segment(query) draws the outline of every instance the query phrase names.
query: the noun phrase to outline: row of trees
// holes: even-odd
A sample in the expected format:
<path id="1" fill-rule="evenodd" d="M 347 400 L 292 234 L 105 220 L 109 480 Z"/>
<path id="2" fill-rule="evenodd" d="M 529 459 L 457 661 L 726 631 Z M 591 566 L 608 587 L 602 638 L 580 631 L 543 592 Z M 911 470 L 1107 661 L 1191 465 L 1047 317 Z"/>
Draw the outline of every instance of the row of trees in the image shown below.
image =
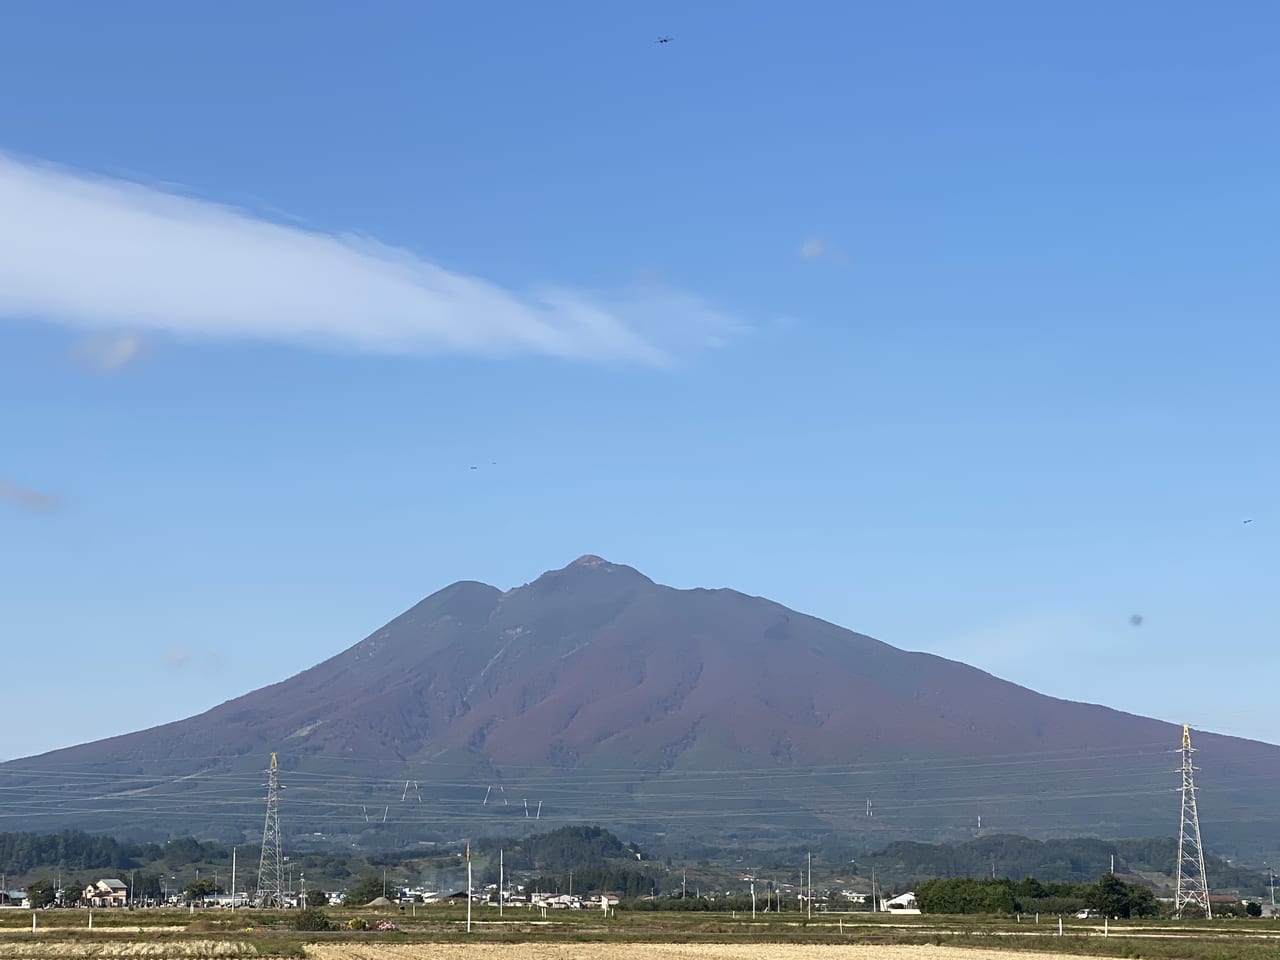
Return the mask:
<path id="1" fill-rule="evenodd" d="M 0 833 L 0 871 L 10 875 L 20 875 L 42 867 L 59 867 L 70 870 L 112 871 L 122 873 L 162 861 L 172 869 L 179 869 L 190 864 L 226 862 L 231 858 L 229 848 L 214 842 L 201 842 L 189 837 L 172 839 L 163 844 L 149 843 L 123 843 L 111 837 L 94 835 L 79 831 L 70 830 L 55 834 Z"/>
<path id="2" fill-rule="evenodd" d="M 850 853 L 864 869 L 873 866 L 890 883 L 910 884 L 928 877 L 952 878 L 989 876 L 995 864 L 1003 875 L 1017 879 L 1036 877 L 1087 884 L 1110 869 L 1129 874 L 1149 872 L 1173 875 L 1177 861 L 1176 837 L 1103 840 L 1092 838 L 1061 838 L 1040 840 L 1014 835 L 990 835 L 956 844 L 897 841 L 874 853 Z M 1267 884 L 1267 873 L 1242 869 L 1216 857 L 1206 856 L 1206 866 L 1217 886 L 1261 892 Z M 833 858 L 844 857 L 843 849 L 832 852 Z"/>
<path id="3" fill-rule="evenodd" d="M 598 826 L 571 826 L 523 838 L 489 839 L 477 843 L 477 852 L 486 854 L 495 866 L 499 849 L 504 851 L 506 864 L 514 870 L 543 870 L 555 874 L 608 865 L 612 861 L 637 861 L 644 857 L 638 845 L 625 843 L 611 832 Z"/>
<path id="4" fill-rule="evenodd" d="M 956 914 L 1066 913 L 1082 909 L 1096 910 L 1103 916 L 1125 918 L 1151 917 L 1159 914 L 1159 905 L 1151 890 L 1139 884 L 1125 882 L 1112 873 L 1106 873 L 1093 884 L 1067 883 L 1043 884 L 1033 878 L 1017 881 L 1008 879 L 984 880 L 968 878 L 933 879 L 918 885 L 915 892 L 919 907 L 927 913 Z"/>

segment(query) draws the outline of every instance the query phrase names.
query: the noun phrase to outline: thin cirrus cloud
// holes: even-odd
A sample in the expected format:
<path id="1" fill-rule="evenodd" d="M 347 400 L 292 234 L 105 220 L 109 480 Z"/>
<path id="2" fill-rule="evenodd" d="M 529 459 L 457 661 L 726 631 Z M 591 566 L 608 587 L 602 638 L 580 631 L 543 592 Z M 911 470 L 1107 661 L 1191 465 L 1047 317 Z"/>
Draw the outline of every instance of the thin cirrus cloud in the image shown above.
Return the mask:
<path id="1" fill-rule="evenodd" d="M 46 321 L 107 335 L 84 349 L 88 363 L 106 372 L 130 362 L 147 331 L 184 337 L 271 341 L 331 350 L 381 354 L 531 354 L 664 365 L 697 350 L 722 345 L 738 328 L 738 323 L 694 294 L 654 285 L 608 295 L 551 284 L 521 294 L 481 278 L 449 270 L 406 251 L 355 234 L 331 234 L 275 222 L 230 207 L 123 180 L 94 176 L 0 154 L 0 315 Z"/>

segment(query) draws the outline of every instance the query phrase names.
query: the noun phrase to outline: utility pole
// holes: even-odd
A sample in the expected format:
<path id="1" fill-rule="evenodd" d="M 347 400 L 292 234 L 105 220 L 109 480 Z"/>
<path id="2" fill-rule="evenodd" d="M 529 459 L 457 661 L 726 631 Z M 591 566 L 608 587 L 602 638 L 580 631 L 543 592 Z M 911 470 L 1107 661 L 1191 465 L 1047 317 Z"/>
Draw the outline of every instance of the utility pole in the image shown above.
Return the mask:
<path id="1" fill-rule="evenodd" d="M 682 893 L 681 900 L 685 899 L 687 888 L 687 873 L 686 869 L 682 868 Z"/>
<path id="2" fill-rule="evenodd" d="M 1188 725 L 1184 724 L 1180 752 L 1182 758 L 1181 771 L 1181 812 L 1175 902 L 1175 916 L 1181 919 L 1188 904 L 1202 910 L 1206 918 L 1212 918 L 1198 815 L 1192 758 L 1193 749 Z"/>
<path id="3" fill-rule="evenodd" d="M 810 851 L 807 856 L 808 861 L 807 872 L 807 918 L 812 919 L 812 854 Z"/>
<path id="4" fill-rule="evenodd" d="M 231 877 L 231 909 L 234 911 L 236 907 L 236 862 L 237 848 L 233 845 L 232 879 Z"/>
<path id="5" fill-rule="evenodd" d="M 499 913 L 500 919 L 503 915 L 504 885 L 505 878 L 504 873 L 504 851 L 500 848 L 500 875 L 498 891 L 499 907 Z"/>
<path id="6" fill-rule="evenodd" d="M 274 906 L 284 908 L 284 882 L 279 815 L 279 795 L 280 789 L 277 754 L 273 752 L 269 761 L 265 820 L 258 878 L 257 899 L 260 906 Z"/>

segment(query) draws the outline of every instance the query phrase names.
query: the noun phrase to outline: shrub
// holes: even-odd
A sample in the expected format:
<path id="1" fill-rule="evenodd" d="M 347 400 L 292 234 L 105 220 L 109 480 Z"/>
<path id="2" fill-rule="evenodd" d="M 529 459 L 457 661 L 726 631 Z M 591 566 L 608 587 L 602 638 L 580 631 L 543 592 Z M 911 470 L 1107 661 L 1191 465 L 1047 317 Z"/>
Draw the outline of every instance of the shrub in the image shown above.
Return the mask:
<path id="1" fill-rule="evenodd" d="M 325 931 L 333 928 L 327 916 L 322 910 L 315 908 L 307 908 L 300 911 L 293 920 L 293 929 L 301 931 Z"/>

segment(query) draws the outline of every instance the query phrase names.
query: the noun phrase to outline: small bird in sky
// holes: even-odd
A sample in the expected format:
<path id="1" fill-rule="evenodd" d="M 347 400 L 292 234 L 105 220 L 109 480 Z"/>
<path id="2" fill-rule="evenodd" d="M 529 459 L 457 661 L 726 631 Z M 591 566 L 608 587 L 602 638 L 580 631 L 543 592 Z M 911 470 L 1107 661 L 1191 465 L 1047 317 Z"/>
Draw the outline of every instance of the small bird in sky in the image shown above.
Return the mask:
<path id="1" fill-rule="evenodd" d="M 1248 519 L 1243 520 L 1244 525 L 1245 524 L 1249 524 L 1253 522 L 1253 518 Z"/>
<path id="2" fill-rule="evenodd" d="M 477 470 L 479 466 L 473 465 L 469 467 L 472 470 Z"/>
<path id="3" fill-rule="evenodd" d="M 1141 614 L 1133 614 L 1130 618 L 1130 624 L 1135 627 L 1140 627 L 1143 623 L 1144 619 Z"/>
<path id="4" fill-rule="evenodd" d="M 666 44 L 671 42 L 673 38 L 669 36 L 662 36 L 653 42 L 660 44 Z"/>

